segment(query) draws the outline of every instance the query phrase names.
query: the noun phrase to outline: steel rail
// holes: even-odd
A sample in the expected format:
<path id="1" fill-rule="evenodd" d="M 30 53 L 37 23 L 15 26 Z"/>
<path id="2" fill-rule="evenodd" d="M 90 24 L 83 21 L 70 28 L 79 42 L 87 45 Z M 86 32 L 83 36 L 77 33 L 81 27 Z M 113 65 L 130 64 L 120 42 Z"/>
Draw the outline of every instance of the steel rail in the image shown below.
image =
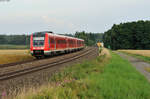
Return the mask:
<path id="1" fill-rule="evenodd" d="M 66 59 L 64 59 L 54 62 L 42 65 L 35 66 L 30 68 L 25 69 L 12 72 L 11 72 L 4 74 L 0 75 L 0 81 L 6 80 L 17 77 L 23 75 L 31 73 L 42 70 L 48 68 L 56 66 L 60 64 L 66 63 L 74 60 L 89 54 L 89 53 L 94 51 L 95 49 L 94 47 L 92 50 L 90 49 L 84 53 L 79 55 L 73 56 Z"/>
<path id="2" fill-rule="evenodd" d="M 40 61 L 40 60 L 48 59 L 48 58 L 43 58 L 43 59 L 33 59 L 33 60 L 22 61 L 22 62 L 8 63 L 8 64 L 0 64 L 0 68 L 12 67 L 12 66 L 20 65 L 20 64 L 30 63 L 30 62 L 34 62 L 34 61 Z M 57 56 L 56 54 L 55 56 L 51 56 L 51 57 L 49 57 L 49 58 L 58 57 L 64 55 L 72 54 L 72 53 L 68 53 L 68 54 L 62 54 Z M 78 52 L 78 51 L 77 51 Z M 74 53 L 74 52 L 73 53 Z"/>

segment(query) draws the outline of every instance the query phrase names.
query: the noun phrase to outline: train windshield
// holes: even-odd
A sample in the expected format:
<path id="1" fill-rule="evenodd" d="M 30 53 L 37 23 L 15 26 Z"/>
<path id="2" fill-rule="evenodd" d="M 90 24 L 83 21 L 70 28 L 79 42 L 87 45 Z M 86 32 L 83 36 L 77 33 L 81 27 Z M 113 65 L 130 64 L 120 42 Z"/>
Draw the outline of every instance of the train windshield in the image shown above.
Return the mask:
<path id="1" fill-rule="evenodd" d="M 44 46 L 44 37 L 34 37 L 33 40 L 33 46 L 39 47 Z"/>

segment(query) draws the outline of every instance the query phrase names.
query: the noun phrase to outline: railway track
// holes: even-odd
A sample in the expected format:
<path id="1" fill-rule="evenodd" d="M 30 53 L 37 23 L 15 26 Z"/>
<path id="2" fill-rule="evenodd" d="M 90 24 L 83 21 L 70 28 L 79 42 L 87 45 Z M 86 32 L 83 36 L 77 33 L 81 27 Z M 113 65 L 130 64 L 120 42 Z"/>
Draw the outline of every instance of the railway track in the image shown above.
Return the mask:
<path id="1" fill-rule="evenodd" d="M 14 66 L 19 64 L 23 64 L 31 62 L 37 61 L 37 59 L 35 59 L 26 61 L 11 63 L 5 64 L 0 64 L 0 68 L 2 68 Z"/>
<path id="2" fill-rule="evenodd" d="M 97 48 L 94 48 L 90 49 L 92 48 L 89 49 L 84 51 L 84 53 L 82 53 L 79 55 L 75 55 L 71 57 L 69 57 L 65 59 L 61 59 L 61 60 L 50 63 L 40 65 L 24 69 L 11 72 L 3 74 L 0 75 L 0 81 L 2 81 L 10 79 L 23 75 L 31 73 L 42 70 L 48 68 L 52 67 L 57 66 L 60 64 L 66 63 L 74 60 L 89 54 L 90 53 L 91 53 Z"/>
<path id="3" fill-rule="evenodd" d="M 0 68 L 3 68 L 10 67 L 23 64 L 27 63 L 41 60 L 46 59 L 48 58 L 43 58 L 41 59 L 36 59 L 24 61 L 12 63 L 4 64 L 0 64 Z M 47 57 L 50 58 L 59 56 L 61 55 L 56 55 L 54 56 Z M 62 55 L 64 55 L 63 53 Z"/>
<path id="4" fill-rule="evenodd" d="M 68 54 L 62 54 L 60 55 L 50 56 L 51 57 L 40 59 L 36 59 L 25 61 L 12 63 L 4 64 L 0 64 L 0 68 L 13 67 L 14 66 L 23 64 L 32 62 L 37 61 L 38 61 L 50 58 L 62 56 L 61 55 L 66 55 Z"/>

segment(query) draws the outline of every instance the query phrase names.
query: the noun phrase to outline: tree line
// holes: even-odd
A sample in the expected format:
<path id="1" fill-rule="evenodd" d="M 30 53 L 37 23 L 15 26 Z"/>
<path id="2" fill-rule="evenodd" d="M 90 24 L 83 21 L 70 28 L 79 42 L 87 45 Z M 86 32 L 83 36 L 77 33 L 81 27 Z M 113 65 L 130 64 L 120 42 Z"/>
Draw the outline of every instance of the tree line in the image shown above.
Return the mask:
<path id="1" fill-rule="evenodd" d="M 3 45 L 8 45 L 6 44 L 13 45 L 30 45 L 30 35 L 0 35 L 0 44 Z M 80 38 L 85 40 L 85 44 L 88 46 L 92 46 L 93 45 L 98 41 L 102 41 L 103 34 L 101 33 L 87 33 L 84 31 L 80 32 L 76 32 L 73 36 L 73 34 L 62 34 L 65 35 L 75 37 Z"/>
<path id="2" fill-rule="evenodd" d="M 119 25 L 114 24 L 111 29 L 110 29 L 104 33 L 103 40 L 105 47 L 110 48 L 114 50 L 121 49 L 150 49 L 150 21 L 146 21 L 141 20 L 139 21 L 130 22 L 124 23 L 117 24 Z"/>
<path id="3" fill-rule="evenodd" d="M 6 44 L 15 45 L 29 45 L 30 43 L 30 36 L 28 35 L 0 35 L 0 44 L 2 45 Z"/>
<path id="4" fill-rule="evenodd" d="M 76 32 L 74 36 L 78 38 L 84 39 L 85 40 L 85 44 L 88 46 L 92 46 L 96 44 L 98 42 L 102 42 L 103 37 L 103 33 L 93 33 L 89 32 L 91 33 L 87 33 L 84 31 L 80 32 Z"/>

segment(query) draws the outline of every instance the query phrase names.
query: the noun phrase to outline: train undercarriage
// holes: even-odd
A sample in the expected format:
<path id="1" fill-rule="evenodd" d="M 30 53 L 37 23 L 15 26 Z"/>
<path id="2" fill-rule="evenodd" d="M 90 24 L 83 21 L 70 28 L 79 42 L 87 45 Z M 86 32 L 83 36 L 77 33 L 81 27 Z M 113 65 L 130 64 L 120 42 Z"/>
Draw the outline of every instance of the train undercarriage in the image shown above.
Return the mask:
<path id="1" fill-rule="evenodd" d="M 38 50 L 34 50 L 31 52 L 32 56 L 36 57 L 36 59 L 39 59 L 48 57 L 57 55 L 70 53 L 78 51 L 83 49 L 84 47 L 80 48 L 71 49 L 63 50 L 56 50 L 50 51 Z"/>

